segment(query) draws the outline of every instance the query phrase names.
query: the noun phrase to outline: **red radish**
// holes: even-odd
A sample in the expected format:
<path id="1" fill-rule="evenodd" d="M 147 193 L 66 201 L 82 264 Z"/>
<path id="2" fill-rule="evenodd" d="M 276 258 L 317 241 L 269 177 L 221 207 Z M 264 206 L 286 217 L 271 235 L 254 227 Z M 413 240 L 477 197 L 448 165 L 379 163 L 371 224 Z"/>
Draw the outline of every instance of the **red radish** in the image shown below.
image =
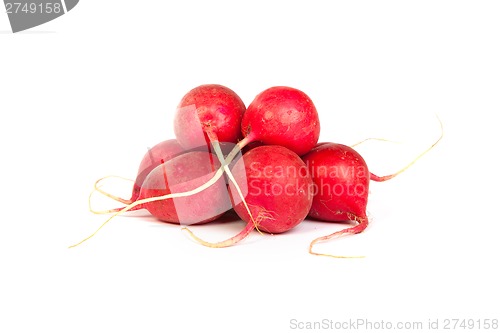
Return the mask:
<path id="1" fill-rule="evenodd" d="M 402 173 L 433 148 L 443 138 L 443 124 L 438 118 L 441 128 L 441 135 L 435 142 L 406 166 L 394 174 L 380 177 L 370 172 L 362 156 L 352 148 L 341 144 L 329 143 L 320 143 L 307 154 L 302 157 L 308 168 L 314 182 L 315 193 L 309 216 L 319 220 L 336 222 L 345 221 L 355 221 L 358 225 L 316 239 L 311 242 L 309 249 L 310 254 L 338 257 L 333 255 L 321 254 L 313 251 L 313 247 L 316 243 L 351 234 L 356 234 L 365 230 L 368 225 L 368 220 L 366 212 L 370 179 L 378 182 L 389 180 Z M 388 140 L 371 138 L 359 142 L 361 143 L 367 140 Z"/>
<path id="2" fill-rule="evenodd" d="M 180 144 L 186 149 L 190 149 L 205 146 L 212 141 L 237 143 L 241 136 L 240 128 L 242 118 L 246 108 L 240 97 L 232 90 L 224 86 L 215 84 L 205 84 L 197 87 L 189 91 L 180 101 L 174 120 L 174 130 L 176 137 Z"/>
<path id="3" fill-rule="evenodd" d="M 244 154 L 234 165 L 231 170 L 237 183 L 247 189 L 245 199 L 259 229 L 269 233 L 283 233 L 293 228 L 307 216 L 313 200 L 312 189 L 313 182 L 306 166 L 299 156 L 286 147 L 270 145 L 257 147 Z M 232 182 L 229 186 L 235 211 L 247 224 L 244 230 L 237 235 L 225 241 L 217 243 L 208 243 L 195 236 L 188 230 L 193 237 L 202 244 L 211 247 L 224 247 L 232 245 L 245 238 L 255 227 L 254 223 L 238 196 L 234 195 L 235 188 Z"/>
<path id="4" fill-rule="evenodd" d="M 269 218 L 260 219 L 259 224 L 260 229 L 269 233 L 281 233 L 292 229 L 306 217 L 312 203 L 312 180 L 304 164 L 297 154 L 282 146 L 269 145 L 254 148 L 241 158 L 232 169 L 238 171 L 236 179 L 247 182 L 248 192 L 246 199 L 251 206 L 256 216 L 261 216 L 264 212 Z M 238 215 L 245 221 L 249 221 L 248 214 L 237 200 L 235 195 L 231 195 L 235 203 L 234 208 Z M 230 192 L 234 194 L 234 187 L 230 183 Z"/>
<path id="5" fill-rule="evenodd" d="M 124 199 L 108 193 L 99 188 L 99 183 L 106 178 L 113 177 L 120 178 L 122 177 L 110 176 L 99 179 L 94 186 L 95 190 L 115 200 L 127 205 L 138 199 L 144 180 L 153 169 L 159 165 L 185 152 L 184 150 L 175 139 L 172 139 L 163 141 L 148 149 L 147 153 L 144 156 L 139 166 L 137 176 L 134 182 L 131 197 L 130 199 Z M 114 212 L 122 209 L 114 209 L 107 211 L 95 211 L 90 206 L 90 210 L 95 213 L 105 213 Z"/>
<path id="6" fill-rule="evenodd" d="M 186 225 L 198 223 L 205 223 L 216 219 L 231 208 L 231 204 L 224 179 L 221 178 L 222 168 L 216 156 L 208 152 L 192 151 L 178 156 L 158 166 L 148 174 L 142 185 L 140 194 L 137 200 L 116 212 L 97 229 L 93 234 L 71 247 L 77 246 L 94 236 L 99 230 L 116 216 L 125 212 L 140 209 L 146 209 L 152 214 L 163 221 Z"/>
<path id="7" fill-rule="evenodd" d="M 249 143 L 255 141 L 260 141 L 265 144 L 270 145 L 278 145 L 286 147 L 299 155 L 303 155 L 312 149 L 318 140 L 320 132 L 320 124 L 317 111 L 311 99 L 303 92 L 294 88 L 283 86 L 278 86 L 269 88 L 258 94 L 249 106 L 242 119 L 241 128 L 245 138 L 240 144 L 240 148 Z"/>
<path id="8" fill-rule="evenodd" d="M 332 143 L 323 143 L 318 145 L 302 158 L 308 168 L 314 183 L 314 196 L 309 216 L 319 220 L 336 222 L 345 221 L 357 221 L 357 225 L 329 235 L 315 239 L 310 246 L 309 253 L 320 255 L 312 250 L 315 243 L 350 234 L 361 233 L 368 226 L 368 219 L 366 213 L 370 176 L 368 168 L 362 156 L 353 149 L 345 145 Z"/>
<path id="9" fill-rule="evenodd" d="M 234 183 L 238 192 L 242 196 L 239 186 L 236 184 L 230 170 L 227 166 L 231 160 L 225 161 L 223 152 L 221 148 L 220 142 L 236 144 L 241 137 L 240 127 L 242 118 L 245 111 L 245 105 L 239 96 L 233 91 L 225 86 L 214 84 L 205 84 L 197 87 L 188 92 L 181 100 L 178 106 L 177 112 L 174 119 L 174 132 L 181 146 L 187 149 L 196 149 L 200 147 L 211 147 L 216 154 L 220 162 L 230 181 Z M 234 147 L 235 154 L 239 152 L 239 148 Z"/>

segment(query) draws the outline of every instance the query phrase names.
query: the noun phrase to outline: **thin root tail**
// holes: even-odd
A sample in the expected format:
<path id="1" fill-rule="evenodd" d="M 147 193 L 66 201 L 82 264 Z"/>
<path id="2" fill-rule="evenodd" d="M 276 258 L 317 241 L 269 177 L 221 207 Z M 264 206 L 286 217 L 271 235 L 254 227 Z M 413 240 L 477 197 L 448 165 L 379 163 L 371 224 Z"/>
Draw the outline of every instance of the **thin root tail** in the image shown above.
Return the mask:
<path id="1" fill-rule="evenodd" d="M 441 131 L 440 137 L 429 147 L 426 150 L 421 153 L 412 161 L 407 165 L 398 171 L 392 174 L 383 176 L 378 176 L 372 173 L 370 173 L 370 180 L 378 182 L 383 182 L 391 179 L 402 173 L 412 166 L 414 163 L 425 155 L 430 151 L 440 142 L 443 137 L 444 133 L 443 124 L 438 116 L 436 115 L 437 118 L 439 122 Z"/>
<path id="2" fill-rule="evenodd" d="M 205 241 L 197 236 L 187 227 L 183 227 L 182 230 L 187 232 L 196 242 L 207 247 L 214 248 L 222 248 L 231 246 L 237 243 L 247 237 L 255 228 L 253 222 L 248 222 L 243 230 L 235 236 L 232 237 L 224 241 L 219 242 L 215 243 Z"/>
<path id="3" fill-rule="evenodd" d="M 319 256 L 323 256 L 335 258 L 364 258 L 364 256 L 341 256 L 328 254 L 320 253 L 313 251 L 313 248 L 316 243 L 323 242 L 342 237 L 348 235 L 352 235 L 357 234 L 363 232 L 367 228 L 368 224 L 368 219 L 366 216 L 360 217 L 352 215 L 352 219 L 358 223 L 357 225 L 352 227 L 341 230 L 333 233 L 329 235 L 320 237 L 313 240 L 310 244 L 309 249 L 309 253 L 315 255 Z"/>
<path id="4" fill-rule="evenodd" d="M 126 199 L 116 196 L 105 191 L 101 189 L 99 185 L 103 180 L 111 178 L 115 178 L 132 182 L 134 182 L 134 180 L 127 178 L 119 176 L 111 175 L 104 177 L 97 180 L 94 184 L 94 190 L 104 195 L 105 196 L 110 198 L 123 204 L 128 205 L 132 203 L 131 199 Z"/>

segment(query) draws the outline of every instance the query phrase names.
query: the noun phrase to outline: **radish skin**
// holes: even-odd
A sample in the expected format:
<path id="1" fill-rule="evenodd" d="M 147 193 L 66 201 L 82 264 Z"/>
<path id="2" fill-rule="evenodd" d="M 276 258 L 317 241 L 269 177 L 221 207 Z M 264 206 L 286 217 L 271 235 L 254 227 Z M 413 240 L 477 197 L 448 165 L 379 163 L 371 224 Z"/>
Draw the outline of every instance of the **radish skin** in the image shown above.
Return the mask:
<path id="1" fill-rule="evenodd" d="M 241 99 L 234 91 L 227 87 L 216 84 L 207 84 L 196 87 L 183 96 L 178 106 L 174 121 L 174 130 L 176 138 L 181 146 L 186 150 L 193 149 L 200 147 L 205 147 L 215 138 L 220 142 L 228 142 L 236 144 L 242 137 L 240 130 L 241 122 L 246 109 L 245 105 Z"/>
<path id="2" fill-rule="evenodd" d="M 299 155 L 303 155 L 312 149 L 318 141 L 320 132 L 320 124 L 318 114 L 315 106 L 311 99 L 303 92 L 294 88 L 283 86 L 278 86 L 269 88 L 258 94 L 249 106 L 243 117 L 241 125 L 242 132 L 246 139 L 244 145 L 258 140 L 267 145 L 279 145 L 287 148 Z M 240 150 L 244 146 L 240 144 Z"/>

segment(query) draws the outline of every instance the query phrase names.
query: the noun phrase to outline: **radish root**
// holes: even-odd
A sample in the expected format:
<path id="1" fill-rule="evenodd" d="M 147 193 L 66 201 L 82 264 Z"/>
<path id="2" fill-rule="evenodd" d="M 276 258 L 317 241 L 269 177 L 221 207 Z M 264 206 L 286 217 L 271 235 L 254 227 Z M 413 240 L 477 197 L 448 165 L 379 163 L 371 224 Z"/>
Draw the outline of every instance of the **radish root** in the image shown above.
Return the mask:
<path id="1" fill-rule="evenodd" d="M 114 200 L 122 203 L 126 205 L 128 205 L 132 203 L 132 201 L 128 199 L 124 199 L 120 197 L 111 194 L 101 189 L 100 188 L 99 183 L 106 179 L 113 178 L 115 178 L 132 182 L 134 182 L 134 180 L 127 178 L 119 176 L 114 175 L 110 175 L 105 177 L 104 177 L 97 180 L 94 184 L 94 190 Z"/>
<path id="2" fill-rule="evenodd" d="M 360 217 L 353 214 L 348 214 L 349 218 L 354 221 L 358 223 L 357 225 L 352 227 L 341 230 L 333 233 L 329 235 L 320 237 L 313 240 L 310 244 L 309 249 L 309 253 L 315 255 L 319 256 L 323 256 L 335 258 L 340 258 L 344 259 L 349 258 L 363 258 L 366 256 L 343 256 L 335 255 L 320 253 L 313 251 L 313 248 L 316 243 L 323 242 L 333 239 L 342 237 L 346 235 L 351 235 L 360 233 L 366 229 L 368 225 L 368 219 L 366 216 Z"/>
<path id="3" fill-rule="evenodd" d="M 383 176 L 378 176 L 372 173 L 370 173 L 370 180 L 376 181 L 379 182 L 383 182 L 391 179 L 402 173 L 412 166 L 415 163 L 421 158 L 434 148 L 441 140 L 443 138 L 444 134 L 443 124 L 439 117 L 436 115 L 437 118 L 439 122 L 440 126 L 441 133 L 439 138 L 429 147 L 421 153 L 412 161 L 407 165 L 398 171 L 392 174 Z"/>
<path id="4" fill-rule="evenodd" d="M 231 238 L 221 242 L 214 243 L 208 242 L 200 238 L 193 233 L 188 227 L 184 227 L 180 230 L 185 231 L 197 242 L 207 247 L 214 248 L 219 248 L 228 247 L 244 239 L 255 229 L 255 225 L 252 223 L 247 223 L 244 229 L 239 233 L 235 236 Z"/>
<path id="5" fill-rule="evenodd" d="M 94 214 L 100 215 L 101 214 L 107 214 L 116 212 L 121 210 L 126 207 L 115 208 L 109 210 L 97 211 L 92 208 L 91 200 L 94 194 L 94 193 L 98 192 L 102 193 L 97 189 L 93 189 L 90 194 L 88 198 L 88 205 L 89 211 L 93 213 Z"/>
<path id="6" fill-rule="evenodd" d="M 102 185 L 98 185 L 105 179 L 114 178 L 134 182 L 134 180 L 127 178 L 119 176 L 113 175 L 108 175 L 97 180 L 94 184 L 94 188 L 89 195 L 88 200 L 88 205 L 89 211 L 95 214 L 107 214 L 117 212 L 125 207 L 116 208 L 108 210 L 98 211 L 92 208 L 91 200 L 95 192 L 99 192 L 105 196 L 110 198 L 123 204 L 128 205 L 132 203 L 132 201 L 113 195 L 101 189 Z"/>
<path id="7" fill-rule="evenodd" d="M 229 179 L 233 184 L 247 211 L 256 229 L 260 232 L 257 223 L 254 219 L 239 185 L 238 184 L 228 166 L 232 161 L 232 159 L 228 161 L 224 159 L 224 158 L 219 142 L 217 135 L 213 131 L 209 130 L 207 134 L 210 140 L 214 147 L 217 156 L 223 168 Z M 237 144 L 230 153 L 237 149 L 236 154 L 241 150 Z"/>
<path id="8" fill-rule="evenodd" d="M 399 143 L 401 142 L 393 141 L 388 139 L 380 138 L 367 138 L 365 139 L 360 141 L 350 146 L 352 148 L 356 146 L 360 145 L 368 141 L 377 141 L 388 142 L 395 143 Z"/>
<path id="9" fill-rule="evenodd" d="M 223 241 L 214 243 L 205 241 L 194 234 L 190 229 L 186 227 L 182 228 L 182 231 L 186 231 L 193 239 L 202 245 L 212 248 L 222 248 L 231 246 L 239 242 L 244 239 L 255 229 L 262 234 L 258 227 L 263 220 L 270 219 L 274 219 L 272 213 L 268 211 L 261 207 L 257 216 L 255 220 L 249 221 L 241 232 L 234 236 L 230 238 Z"/>
<path id="10" fill-rule="evenodd" d="M 88 200 L 88 205 L 89 211 L 95 214 L 99 215 L 113 213 L 117 212 L 121 210 L 126 207 L 121 207 L 108 210 L 97 211 L 92 208 L 91 200 L 95 192 L 99 192 L 105 196 L 117 201 L 126 205 L 130 205 L 133 201 L 124 199 L 120 197 L 115 196 L 101 189 L 103 185 L 99 185 L 102 181 L 106 179 L 113 178 L 134 182 L 134 180 L 127 178 L 119 176 L 113 175 L 109 175 L 99 179 L 94 183 L 94 188 L 89 195 Z"/>

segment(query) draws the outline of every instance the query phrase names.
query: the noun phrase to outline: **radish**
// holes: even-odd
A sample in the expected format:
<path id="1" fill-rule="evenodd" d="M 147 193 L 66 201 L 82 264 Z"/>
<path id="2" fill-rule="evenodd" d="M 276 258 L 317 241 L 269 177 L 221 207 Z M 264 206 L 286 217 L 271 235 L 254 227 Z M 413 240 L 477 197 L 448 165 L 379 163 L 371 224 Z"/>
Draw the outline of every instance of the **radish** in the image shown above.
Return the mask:
<path id="1" fill-rule="evenodd" d="M 237 180 L 246 181 L 248 189 L 246 199 L 257 217 L 265 217 L 259 219 L 259 229 L 269 233 L 283 233 L 293 228 L 305 218 L 310 209 L 313 197 L 312 192 L 313 183 L 308 171 L 299 156 L 287 148 L 280 146 L 269 145 L 254 148 L 244 155 L 242 159 L 238 160 L 232 170 L 238 170 Z M 237 214 L 245 221 L 249 221 L 248 215 L 235 195 L 232 195 L 234 208 Z M 230 193 L 234 194 L 234 186 L 230 184 Z"/>
<path id="2" fill-rule="evenodd" d="M 309 251 L 311 254 L 322 255 L 313 251 L 313 247 L 315 243 L 350 234 L 361 233 L 368 225 L 368 219 L 366 214 L 370 177 L 370 172 L 362 156 L 350 147 L 341 144 L 329 143 L 323 143 L 318 145 L 302 158 L 308 168 L 314 183 L 314 196 L 309 216 L 315 219 L 334 222 L 347 221 L 356 221 L 357 225 L 329 235 L 315 239 L 310 245 Z"/>
<path id="3" fill-rule="evenodd" d="M 209 222 L 215 220 L 232 207 L 224 178 L 221 178 L 222 168 L 216 156 L 208 152 L 192 151 L 178 156 L 158 166 L 150 172 L 143 182 L 139 196 L 135 201 L 117 211 L 109 218 L 92 234 L 78 243 L 69 247 L 74 247 L 93 237 L 97 232 L 115 217 L 125 212 L 141 209 L 145 209 L 162 221 L 185 225 Z"/>
<path id="4" fill-rule="evenodd" d="M 225 86 L 214 84 L 206 84 L 197 87 L 189 91 L 181 100 L 178 106 L 174 121 L 174 129 L 175 135 L 180 145 L 186 149 L 191 149 L 204 146 L 213 141 L 224 142 L 230 142 L 236 144 L 241 137 L 240 127 L 242 118 L 246 108 L 240 97 L 232 90 Z"/>
<path id="5" fill-rule="evenodd" d="M 318 141 L 320 132 L 320 124 L 317 111 L 311 99 L 303 92 L 294 88 L 283 86 L 277 86 L 269 88 L 258 94 L 249 106 L 243 117 L 241 125 L 242 131 L 245 139 L 239 143 L 240 149 L 250 142 L 259 141 L 268 145 L 279 145 L 287 148 L 299 155 L 303 155 L 312 149 Z"/>
<path id="6" fill-rule="evenodd" d="M 444 134 L 442 123 L 438 116 L 441 132 L 440 137 L 431 145 L 406 166 L 393 174 L 384 176 L 378 176 L 370 172 L 364 159 L 353 148 L 341 144 L 329 143 L 319 143 L 307 154 L 302 157 L 308 168 L 314 182 L 314 197 L 309 216 L 318 220 L 335 222 L 348 221 L 355 221 L 358 225 L 313 240 L 310 244 L 309 250 L 311 254 L 342 258 L 352 258 L 318 253 L 313 251 L 313 247 L 316 243 L 340 237 L 345 235 L 362 233 L 368 225 L 368 220 L 366 212 L 370 180 L 381 182 L 391 179 L 405 171 L 428 152 L 442 139 Z M 359 143 L 369 140 L 376 140 L 389 141 L 384 139 L 368 138 Z"/>
<path id="7" fill-rule="evenodd" d="M 186 149 L 190 149 L 202 147 L 212 147 L 229 179 L 235 186 L 241 198 L 243 198 L 243 193 L 235 181 L 228 166 L 231 160 L 225 161 L 223 152 L 221 148 L 220 142 L 236 144 L 241 137 L 240 127 L 242 118 L 245 111 L 245 106 L 240 97 L 233 91 L 225 86 L 214 84 L 205 84 L 197 87 L 189 91 L 180 101 L 174 120 L 174 130 L 176 137 L 181 145 Z M 234 154 L 239 153 L 239 148 L 235 146 Z"/>
<path id="8" fill-rule="evenodd" d="M 280 146 L 269 145 L 254 148 L 243 155 L 231 168 L 236 181 L 243 188 L 247 189 L 244 199 L 250 208 L 251 215 L 255 217 L 255 221 L 252 220 L 250 215 L 238 196 L 234 195 L 235 188 L 232 182 L 229 186 L 234 209 L 241 219 L 247 222 L 246 228 L 237 235 L 225 241 L 217 243 L 210 243 L 202 240 L 186 229 L 199 243 L 211 247 L 224 247 L 232 245 L 244 239 L 257 226 L 259 230 L 269 233 L 283 233 L 295 227 L 307 216 L 313 200 L 312 189 L 313 183 L 306 166 L 299 156 L 287 148 Z"/>
<path id="9" fill-rule="evenodd" d="M 104 195 L 122 203 L 127 205 L 135 201 L 139 196 L 143 182 L 147 175 L 157 166 L 185 152 L 184 150 L 175 139 L 172 139 L 163 141 L 148 149 L 147 153 L 144 156 L 139 166 L 137 175 L 133 187 L 131 197 L 130 199 L 124 199 L 113 195 L 102 190 L 98 185 L 103 180 L 111 177 L 125 179 L 117 176 L 108 176 L 97 180 L 94 185 L 94 189 Z M 114 212 L 121 209 L 114 209 L 106 211 L 95 211 L 90 206 L 90 200 L 89 205 L 90 211 L 96 214 Z"/>

